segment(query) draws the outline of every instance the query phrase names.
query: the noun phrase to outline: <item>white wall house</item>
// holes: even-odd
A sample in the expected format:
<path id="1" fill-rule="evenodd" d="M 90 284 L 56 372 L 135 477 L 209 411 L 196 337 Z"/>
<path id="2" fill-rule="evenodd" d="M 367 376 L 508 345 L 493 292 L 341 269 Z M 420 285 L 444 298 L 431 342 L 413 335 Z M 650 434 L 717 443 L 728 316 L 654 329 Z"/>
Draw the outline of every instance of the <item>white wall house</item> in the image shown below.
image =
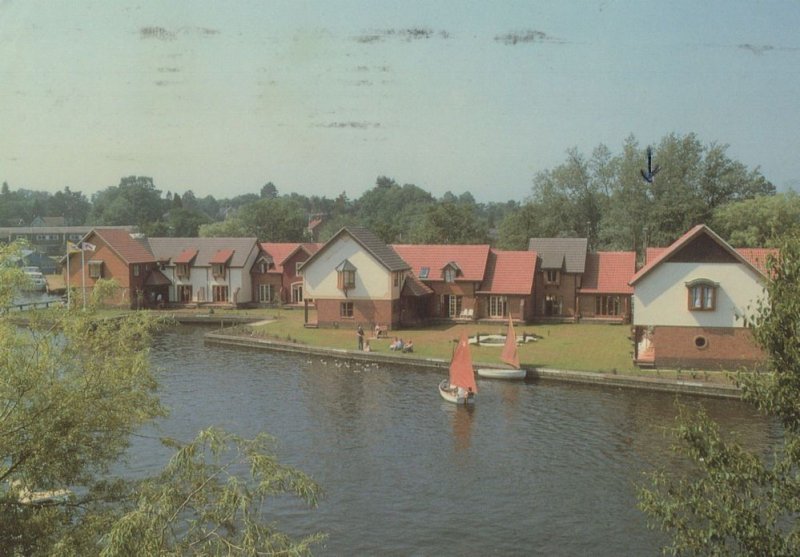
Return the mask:
<path id="1" fill-rule="evenodd" d="M 259 248 L 256 238 L 149 238 L 150 248 L 161 265 L 162 272 L 171 282 L 169 289 L 169 301 L 188 303 L 218 302 L 229 303 L 246 303 L 252 299 L 252 283 L 250 271 L 259 253 Z"/>
<path id="2" fill-rule="evenodd" d="M 764 295 L 765 265 L 770 249 L 734 249 L 705 225 L 697 225 L 667 248 L 649 249 L 647 264 L 635 274 L 630 283 L 633 287 L 633 322 L 636 336 L 635 357 L 638 363 L 659 367 L 716 368 L 735 369 L 741 365 L 754 366 L 764 357 L 755 345 L 743 317 L 752 313 L 756 304 Z"/>
<path id="3" fill-rule="evenodd" d="M 303 276 L 304 298 L 313 301 L 316 307 L 318 324 L 335 324 L 358 323 L 374 325 L 396 323 L 399 318 L 399 301 L 409 267 L 394 251 L 367 229 L 355 227 L 346 227 L 341 230 L 305 262 L 300 269 Z"/>

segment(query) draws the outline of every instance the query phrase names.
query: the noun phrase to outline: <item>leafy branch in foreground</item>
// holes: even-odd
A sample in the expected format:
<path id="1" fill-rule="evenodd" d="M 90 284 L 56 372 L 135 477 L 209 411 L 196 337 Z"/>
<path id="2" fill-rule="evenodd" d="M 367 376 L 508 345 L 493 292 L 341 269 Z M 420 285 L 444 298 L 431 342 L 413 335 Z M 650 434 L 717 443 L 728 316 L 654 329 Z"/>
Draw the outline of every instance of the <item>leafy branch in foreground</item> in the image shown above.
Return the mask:
<path id="1" fill-rule="evenodd" d="M 104 541 L 103 556 L 146 555 L 303 555 L 310 554 L 311 546 L 324 540 L 323 534 L 314 534 L 295 541 L 266 522 L 265 513 L 270 498 L 286 493 L 293 494 L 312 506 L 316 505 L 320 492 L 319 487 L 312 479 L 301 472 L 280 464 L 269 452 L 269 438 L 264 434 L 250 440 L 212 428 L 201 432 L 193 442 L 183 445 L 174 445 L 177 451 L 164 471 L 156 478 L 145 480 L 138 486 L 135 506 L 117 521 Z M 239 473 L 244 466 L 248 469 L 250 481 L 243 480 Z"/>
<path id="2" fill-rule="evenodd" d="M 754 315 L 746 319 L 757 342 L 766 352 L 767 373 L 739 373 L 743 398 L 782 426 L 782 444 L 769 456 L 749 451 L 736 442 L 724 438 L 717 425 L 702 412 L 690 415 L 683 407 L 677 419 L 676 450 L 690 459 L 691 468 L 686 475 L 661 470 L 651 475 L 649 485 L 639 486 L 639 506 L 651 518 L 651 527 L 659 527 L 671 536 L 671 542 L 663 551 L 675 555 L 738 555 L 787 556 L 800 554 L 800 239 L 791 238 L 784 241 L 777 257 L 770 260 L 765 299 L 758 302 Z"/>
<path id="3" fill-rule="evenodd" d="M 110 477 L 110 468 L 124 457 L 130 439 L 142 426 L 167 413 L 157 397 L 157 380 L 151 370 L 149 348 L 156 323 L 150 312 L 126 312 L 112 317 L 97 310 L 102 300 L 113 293 L 116 286 L 107 280 L 96 284 L 88 310 L 59 308 L 25 313 L 26 325 L 22 328 L 0 314 L 0 555 L 52 556 L 113 555 L 223 555 L 306 554 L 323 536 L 315 534 L 296 541 L 266 523 L 267 498 L 293 494 L 314 505 L 320 488 L 304 474 L 282 465 L 271 455 L 266 437 L 247 440 L 215 430 L 203 431 L 194 442 L 183 445 L 172 443 L 177 452 L 162 474 L 139 481 Z M 19 252 L 18 246 L 0 247 L 0 308 L 8 305 L 25 276 L 12 262 Z"/>

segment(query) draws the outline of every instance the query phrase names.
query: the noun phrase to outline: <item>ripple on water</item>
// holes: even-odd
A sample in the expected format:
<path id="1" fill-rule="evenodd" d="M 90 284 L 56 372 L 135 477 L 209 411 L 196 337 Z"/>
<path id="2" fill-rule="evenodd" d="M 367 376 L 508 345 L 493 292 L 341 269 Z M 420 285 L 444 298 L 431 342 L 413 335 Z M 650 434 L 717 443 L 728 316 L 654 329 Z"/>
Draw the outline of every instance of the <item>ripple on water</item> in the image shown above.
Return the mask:
<path id="1" fill-rule="evenodd" d="M 275 501 L 276 519 L 285 530 L 298 536 L 322 529 L 330 534 L 325 546 L 314 552 L 319 555 L 376 554 L 403 555 L 607 555 L 656 554 L 663 537 L 645 528 L 644 518 L 636 509 L 634 481 L 655 462 L 663 462 L 670 442 L 661 429 L 671 425 L 675 415 L 674 396 L 544 382 L 479 381 L 476 408 L 456 407 L 441 400 L 435 387 L 445 372 L 377 365 L 348 365 L 332 360 L 203 345 L 201 329 L 182 327 L 157 337 L 152 353 L 162 385 L 164 402 L 173 410 L 171 416 L 158 424 L 158 432 L 189 439 L 202 427 L 218 424 L 248 437 L 264 430 L 276 437 L 280 459 L 314 476 L 327 493 L 317 510 L 307 510 L 292 499 Z M 729 429 L 737 428 L 745 437 L 762 443 L 769 426 L 737 403 L 712 401 L 703 404 Z M 138 474 L 156 469 L 165 457 L 151 441 L 135 438 L 131 466 Z"/>

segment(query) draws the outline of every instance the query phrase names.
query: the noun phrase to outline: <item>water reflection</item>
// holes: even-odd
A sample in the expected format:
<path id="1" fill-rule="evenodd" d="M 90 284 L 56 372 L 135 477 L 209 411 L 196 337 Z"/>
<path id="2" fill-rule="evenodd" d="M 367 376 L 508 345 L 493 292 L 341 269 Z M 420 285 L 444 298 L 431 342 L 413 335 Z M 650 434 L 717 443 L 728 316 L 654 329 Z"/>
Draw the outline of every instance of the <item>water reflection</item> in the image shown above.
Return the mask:
<path id="1" fill-rule="evenodd" d="M 443 373 L 414 368 L 356 364 L 202 344 L 202 330 L 183 327 L 158 336 L 152 353 L 162 384 L 164 401 L 173 411 L 153 432 L 189 439 L 205 425 L 221 425 L 247 437 L 264 430 L 278 438 L 278 457 L 315 477 L 328 494 L 316 510 L 306 510 L 292 501 L 276 501 L 277 524 L 296 536 L 323 529 L 330 539 L 315 554 L 478 555 L 654 555 L 664 538 L 645 528 L 645 519 L 636 508 L 635 483 L 654 465 L 682 465 L 669 450 L 672 440 L 667 434 L 675 418 L 674 395 L 534 381 L 521 382 L 481 381 L 475 409 L 443 403 L 435 387 Z M 748 445 L 767 448 L 774 439 L 774 427 L 742 403 L 711 399 L 683 399 L 702 406 L 730 432 L 735 431 Z M 135 439 L 131 454 L 131 471 L 150 471 L 163 465 L 167 456 L 147 439 Z"/>

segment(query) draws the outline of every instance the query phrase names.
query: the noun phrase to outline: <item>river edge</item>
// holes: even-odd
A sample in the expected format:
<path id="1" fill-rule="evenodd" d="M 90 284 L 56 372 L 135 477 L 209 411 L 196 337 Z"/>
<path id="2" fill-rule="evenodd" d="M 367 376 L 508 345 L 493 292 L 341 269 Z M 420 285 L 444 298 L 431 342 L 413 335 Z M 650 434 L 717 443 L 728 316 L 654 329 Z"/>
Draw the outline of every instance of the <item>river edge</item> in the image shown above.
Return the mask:
<path id="1" fill-rule="evenodd" d="M 526 379 L 589 384 L 608 387 L 626 388 L 720 398 L 737 399 L 741 398 L 741 391 L 737 386 L 716 384 L 693 379 L 689 380 L 631 376 L 597 372 L 588 372 L 540 367 L 526 369 Z M 446 360 L 429 358 L 419 358 L 372 352 L 319 347 L 270 339 L 225 334 L 221 332 L 209 332 L 204 335 L 204 342 L 212 344 L 256 348 L 268 351 L 291 353 L 333 358 L 366 363 L 383 363 L 393 365 L 408 365 L 446 371 L 450 363 Z M 501 368 L 495 364 L 474 362 L 475 366 Z"/>

